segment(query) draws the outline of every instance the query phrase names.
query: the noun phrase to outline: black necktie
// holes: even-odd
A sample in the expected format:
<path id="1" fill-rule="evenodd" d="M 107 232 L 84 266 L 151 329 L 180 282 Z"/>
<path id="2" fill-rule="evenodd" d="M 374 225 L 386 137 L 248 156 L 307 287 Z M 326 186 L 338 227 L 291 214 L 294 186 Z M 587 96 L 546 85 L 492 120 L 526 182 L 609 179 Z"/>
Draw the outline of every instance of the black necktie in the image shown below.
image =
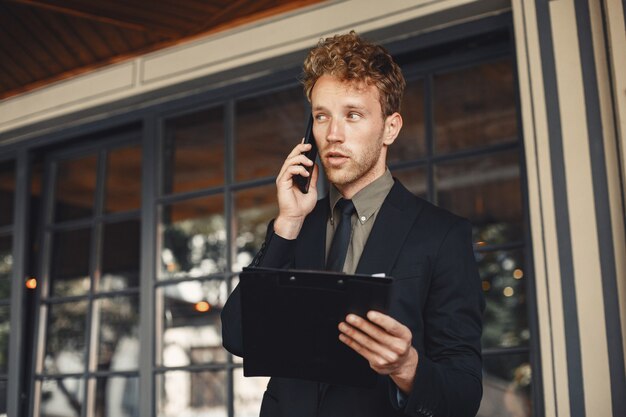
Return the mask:
<path id="1" fill-rule="evenodd" d="M 341 218 L 333 237 L 327 260 L 326 267 L 327 270 L 336 271 L 342 271 L 344 265 L 348 247 L 350 242 L 352 225 L 351 224 L 351 216 L 355 209 L 351 200 L 340 199 L 336 205 L 341 214 Z"/>

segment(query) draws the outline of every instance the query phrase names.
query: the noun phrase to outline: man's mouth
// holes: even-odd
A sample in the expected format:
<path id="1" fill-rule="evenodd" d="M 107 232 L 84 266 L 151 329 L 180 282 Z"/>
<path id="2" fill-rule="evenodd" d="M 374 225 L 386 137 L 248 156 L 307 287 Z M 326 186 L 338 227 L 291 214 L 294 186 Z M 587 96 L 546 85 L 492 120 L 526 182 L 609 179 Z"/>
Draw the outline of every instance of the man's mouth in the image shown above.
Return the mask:
<path id="1" fill-rule="evenodd" d="M 348 160 L 350 158 L 345 154 L 340 152 L 332 151 L 327 153 L 326 152 L 325 158 L 329 165 L 332 166 L 338 166 L 342 164 Z"/>

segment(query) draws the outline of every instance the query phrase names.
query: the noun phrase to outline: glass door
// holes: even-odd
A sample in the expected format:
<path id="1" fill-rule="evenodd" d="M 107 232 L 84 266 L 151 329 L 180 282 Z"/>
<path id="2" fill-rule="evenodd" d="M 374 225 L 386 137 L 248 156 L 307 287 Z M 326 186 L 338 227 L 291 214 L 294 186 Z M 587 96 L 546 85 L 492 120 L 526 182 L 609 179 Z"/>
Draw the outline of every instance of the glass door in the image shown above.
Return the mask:
<path id="1" fill-rule="evenodd" d="M 41 267 L 41 296 L 39 306 L 37 334 L 33 416 L 77 417 L 82 416 L 138 416 L 139 293 L 141 181 L 142 151 L 138 134 L 114 138 L 95 145 L 67 150 L 50 155 L 46 160 L 41 249 L 38 260 Z"/>

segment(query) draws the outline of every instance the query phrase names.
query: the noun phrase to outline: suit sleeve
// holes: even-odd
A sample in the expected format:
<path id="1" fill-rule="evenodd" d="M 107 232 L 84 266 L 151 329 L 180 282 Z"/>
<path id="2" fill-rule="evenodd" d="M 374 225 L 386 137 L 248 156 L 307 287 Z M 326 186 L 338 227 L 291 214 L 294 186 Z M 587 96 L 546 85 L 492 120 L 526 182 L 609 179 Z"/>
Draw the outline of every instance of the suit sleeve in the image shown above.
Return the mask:
<path id="1" fill-rule="evenodd" d="M 404 411 L 409 415 L 419 416 L 452 417 L 475 416 L 479 407 L 482 395 L 482 366 L 480 342 L 482 327 L 482 315 L 484 304 L 478 271 L 473 252 L 470 223 L 465 220 L 459 220 L 450 227 L 442 242 L 432 265 L 432 278 L 429 292 L 424 309 L 424 351 L 419 353 L 419 360 L 413 389 L 408 397 Z"/>
<path id="2" fill-rule="evenodd" d="M 265 240 L 261 248 L 253 260 L 250 266 L 257 267 L 281 268 L 286 269 L 293 264 L 295 245 L 296 240 L 287 240 L 274 233 L 273 221 L 269 223 Z M 221 313 L 222 331 L 222 335 L 223 345 L 228 351 L 237 356 L 243 357 L 243 346 L 242 339 L 240 290 L 238 285 L 228 298 Z"/>

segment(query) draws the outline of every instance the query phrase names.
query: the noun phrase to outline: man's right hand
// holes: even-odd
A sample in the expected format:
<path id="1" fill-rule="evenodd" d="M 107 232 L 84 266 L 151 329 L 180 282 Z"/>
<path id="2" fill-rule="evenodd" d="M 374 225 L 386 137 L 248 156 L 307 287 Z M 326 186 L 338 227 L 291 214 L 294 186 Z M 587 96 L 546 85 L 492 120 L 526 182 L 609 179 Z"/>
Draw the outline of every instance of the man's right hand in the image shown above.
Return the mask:
<path id="1" fill-rule="evenodd" d="M 283 238 L 291 240 L 297 238 L 305 218 L 313 209 L 317 201 L 317 187 L 318 167 L 314 166 L 309 190 L 307 194 L 301 192 L 291 178 L 295 175 L 309 176 L 308 172 L 305 167 L 313 165 L 314 161 L 309 160 L 303 153 L 311 149 L 311 145 L 300 143 L 294 148 L 285 161 L 276 179 L 279 213 L 274 223 L 274 232 Z"/>

